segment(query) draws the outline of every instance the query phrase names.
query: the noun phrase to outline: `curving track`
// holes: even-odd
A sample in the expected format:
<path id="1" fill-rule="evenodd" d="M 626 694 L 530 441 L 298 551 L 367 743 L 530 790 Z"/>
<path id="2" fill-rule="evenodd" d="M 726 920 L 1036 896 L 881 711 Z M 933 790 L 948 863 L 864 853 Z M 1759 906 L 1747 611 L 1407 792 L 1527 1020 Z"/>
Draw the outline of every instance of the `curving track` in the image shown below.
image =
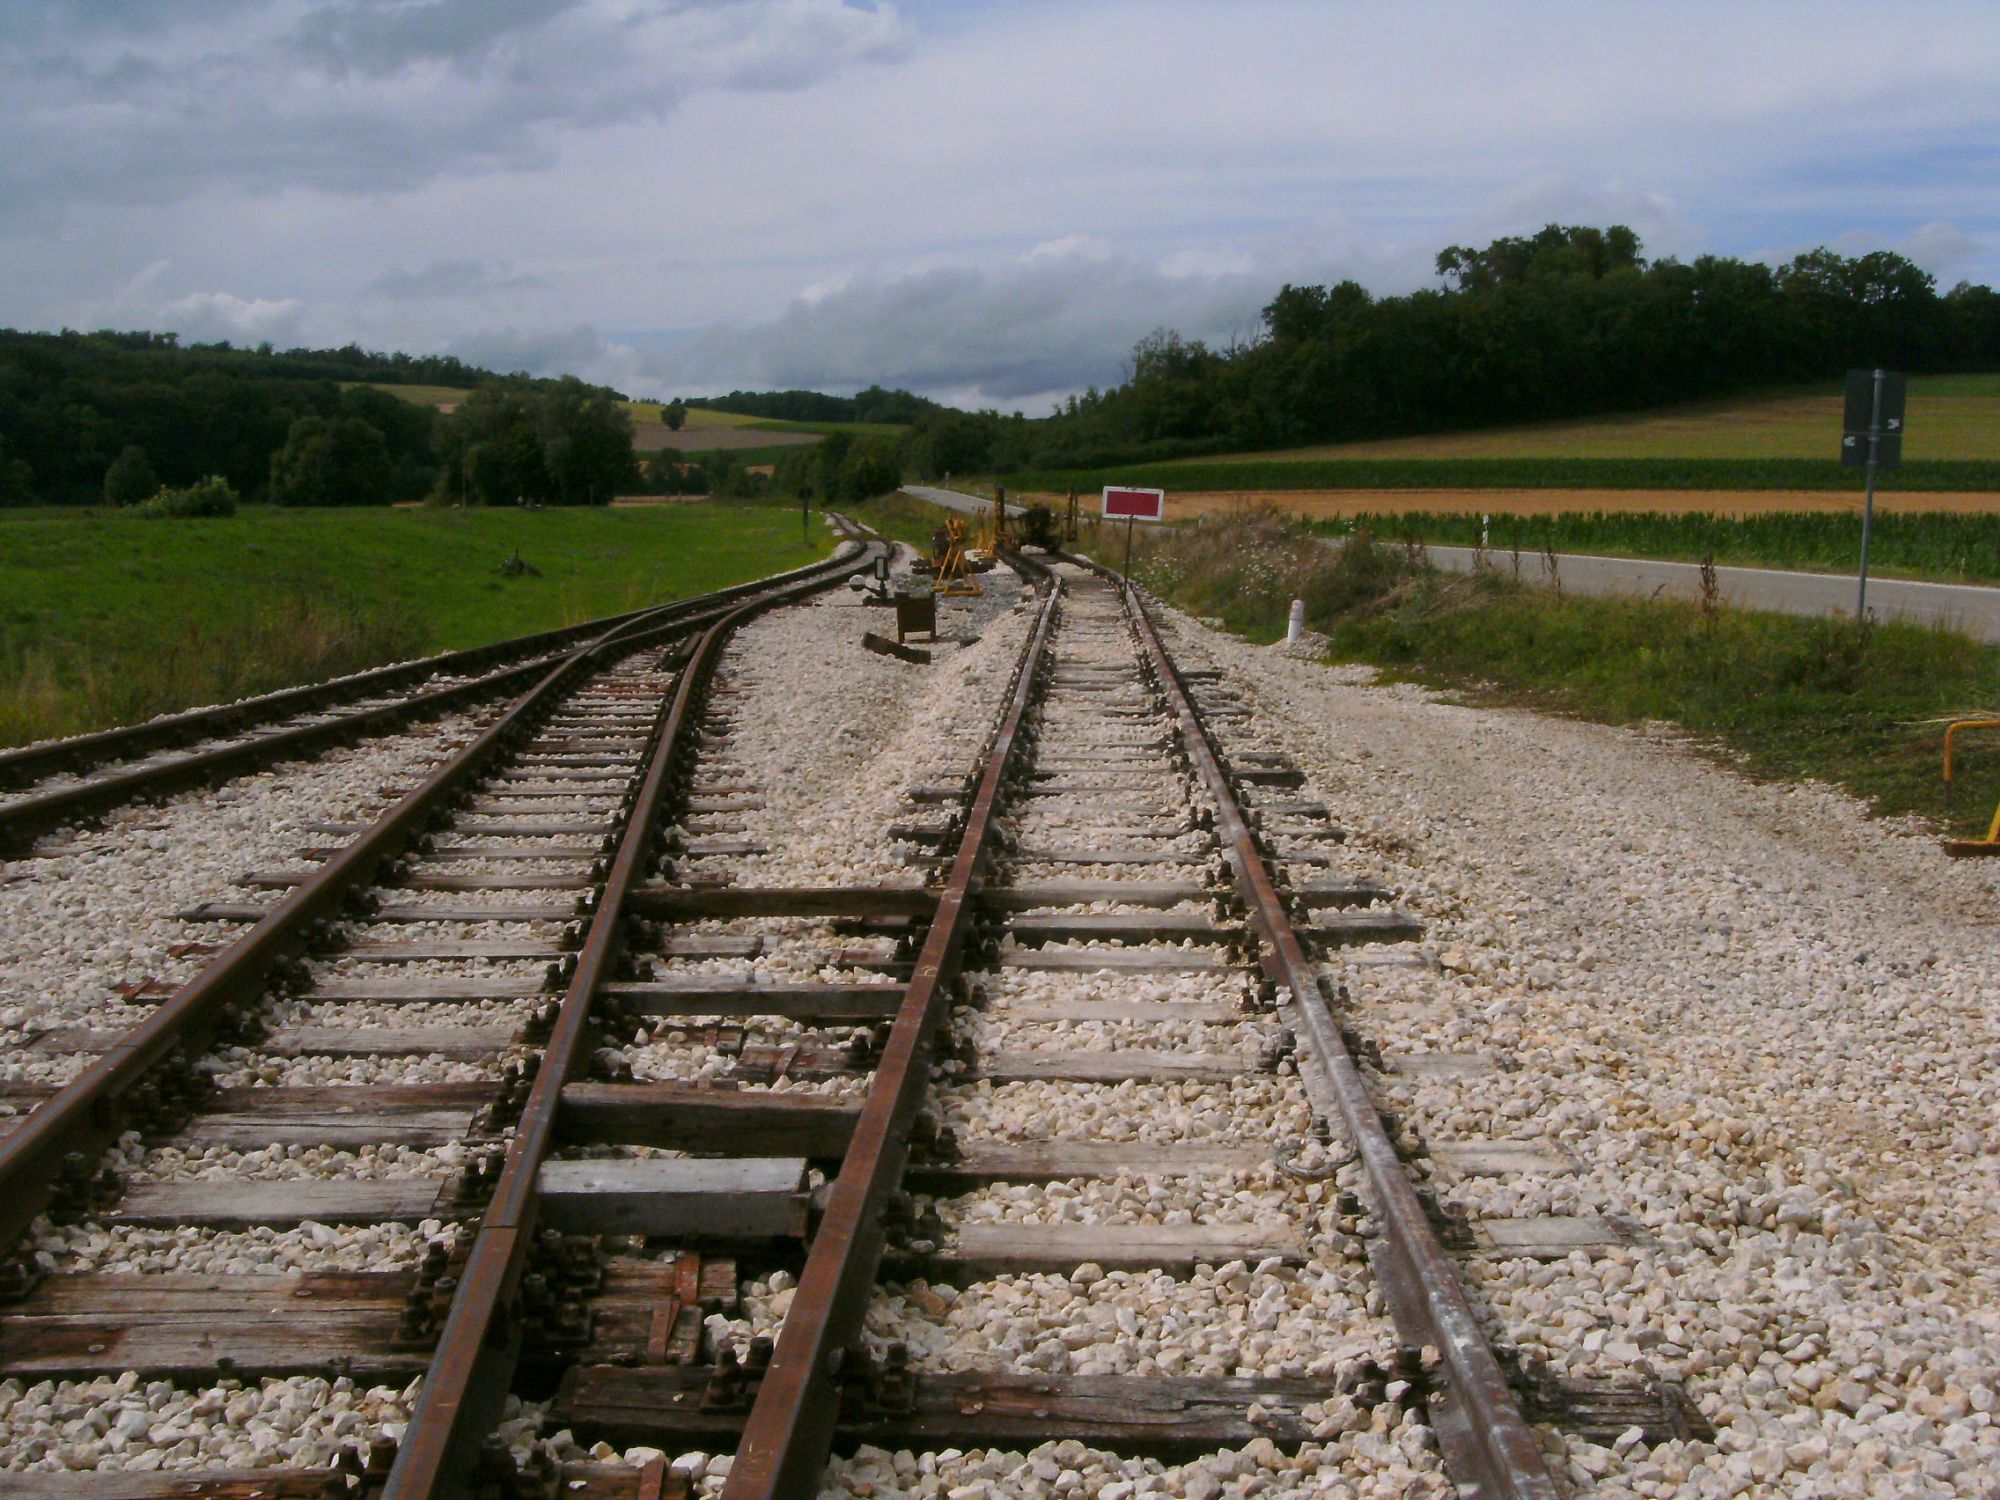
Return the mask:
<path id="1" fill-rule="evenodd" d="M 718 604 L 747 596 L 761 585 L 755 581 L 708 595 L 242 700 L 161 717 L 146 723 L 0 751 L 0 851 L 26 847 L 42 834 L 137 800 L 220 781 L 260 766 L 439 716 L 459 708 L 529 687 L 576 650 L 665 623 L 694 620 Z"/>
<path id="2" fill-rule="evenodd" d="M 1542 1449 L 1323 992 L 1321 952 L 1418 935 L 1382 888 L 1338 875 L 1340 834 L 1213 671 L 1180 667 L 1139 599 L 1108 574 L 1018 561 L 1037 592 L 985 621 L 924 726 L 940 762 L 906 781 L 900 818 L 820 884 L 789 882 L 758 841 L 793 815 L 741 748 L 784 702 L 758 675 L 764 630 L 870 559 L 862 554 L 701 608 L 626 623 L 570 657 L 374 825 L 313 869 L 263 874 L 277 901 L 204 908 L 250 931 L 131 1035 L 75 1039 L 89 1064 L 0 1141 L 0 1232 L 30 1247 L 0 1289 L 0 1374 L 72 1384 L 131 1370 L 166 1383 L 141 1446 L 253 1381 L 349 1444 L 346 1464 L 286 1474 L 282 1444 L 249 1476 L 177 1460 L 187 1474 L 0 1479 L 0 1494 L 671 1497 L 943 1493 L 1221 1493 L 1224 1479 L 1257 1468 L 1271 1493 L 1312 1493 L 1333 1475 L 1362 1495 L 1554 1496 Z"/>

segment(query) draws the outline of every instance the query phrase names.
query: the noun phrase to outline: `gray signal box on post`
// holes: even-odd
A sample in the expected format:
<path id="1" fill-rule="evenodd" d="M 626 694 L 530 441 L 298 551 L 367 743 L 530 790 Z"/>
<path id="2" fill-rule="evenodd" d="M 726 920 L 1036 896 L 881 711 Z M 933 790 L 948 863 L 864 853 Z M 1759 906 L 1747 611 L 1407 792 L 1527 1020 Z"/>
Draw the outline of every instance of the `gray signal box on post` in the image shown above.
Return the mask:
<path id="1" fill-rule="evenodd" d="M 1876 476 L 1879 469 L 1899 466 L 1907 388 L 1906 374 L 1878 369 L 1848 371 L 1846 376 L 1841 461 L 1845 466 L 1864 467 L 1866 475 L 1856 610 L 1856 622 L 1865 622 L 1868 566 Z"/>
<path id="2" fill-rule="evenodd" d="M 1899 467 L 1907 391 L 1907 375 L 1895 371 L 1850 370 L 1846 376 L 1841 462 L 1846 466 L 1865 467 L 1871 461 L 1870 436 L 1874 436 L 1873 460 L 1878 468 Z M 1880 408 L 1875 405 L 1878 376 L 1880 380 Z"/>

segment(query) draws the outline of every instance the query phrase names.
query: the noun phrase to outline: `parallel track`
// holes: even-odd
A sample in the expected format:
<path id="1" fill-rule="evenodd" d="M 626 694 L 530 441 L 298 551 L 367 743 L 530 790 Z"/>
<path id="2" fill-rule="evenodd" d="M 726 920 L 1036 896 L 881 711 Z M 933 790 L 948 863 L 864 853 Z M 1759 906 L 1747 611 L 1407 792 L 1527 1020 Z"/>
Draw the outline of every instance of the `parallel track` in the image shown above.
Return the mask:
<path id="1" fill-rule="evenodd" d="M 433 1103 L 465 1106 L 440 1137 L 467 1141 L 471 1163 L 455 1184 L 400 1212 L 388 1188 L 247 1184 L 240 1221 L 268 1225 L 356 1215 L 462 1220 L 469 1232 L 380 1289 L 302 1286 L 293 1295 L 386 1299 L 387 1314 L 335 1315 L 320 1330 L 356 1377 L 425 1379 L 408 1428 L 320 1484 L 392 1500 L 571 1494 L 590 1500 L 663 1500 L 693 1491 L 676 1471 L 539 1462 L 521 1474 L 495 1434 L 510 1395 L 555 1396 L 554 1417 L 589 1440 L 735 1453 L 725 1500 L 815 1495 L 830 1454 L 863 1441 L 893 1448 L 1022 1448 L 1056 1435 L 1115 1451 L 1186 1457 L 1268 1435 L 1294 1445 L 1313 1437 L 1312 1407 L 1338 1390 L 1423 1414 L 1460 1495 L 1543 1499 L 1556 1493 L 1537 1444 L 1327 1005 L 1313 952 L 1329 944 L 1409 939 L 1417 928 L 1366 882 L 1325 877 L 1334 831 L 1317 805 L 1283 796 L 1298 775 L 1264 751 L 1233 757 L 1220 695 L 1177 665 L 1142 601 L 1113 576 L 1066 561 L 1067 585 L 1042 570 L 1041 598 L 971 774 L 919 800 L 949 817 L 905 832 L 933 846 L 934 885 L 743 889 L 672 881 L 679 854 L 659 833 L 697 802 L 713 681 L 731 632 L 750 618 L 838 579 L 838 564 L 723 605 L 623 626 L 567 659 L 485 733 L 258 921 L 250 934 L 0 1143 L 0 1232 L 14 1240 L 51 1196 L 70 1214 L 92 1214 L 96 1155 L 134 1121 L 132 1090 L 151 1080 L 135 1123 L 165 1137 L 212 1109 L 184 1064 L 219 1038 L 255 1039 L 247 1020 L 274 974 L 311 999 L 341 991 L 297 964 L 343 914 L 349 959 L 376 943 L 363 888 L 480 889 L 422 880 L 425 827 L 464 848 L 467 793 L 501 775 L 553 778 L 538 794 L 570 806 L 565 774 L 623 788 L 600 840 L 578 916 L 544 980 L 349 985 L 356 999 L 518 1001 L 537 1055 L 494 1087 L 437 1086 Z M 1369 1267 L 1386 1305 L 1380 1356 L 1327 1378 L 1088 1375 L 1003 1367 L 933 1372 L 869 1329 L 882 1284 L 1147 1268 L 1182 1277 L 1211 1262 L 1338 1262 L 1304 1225 L 1233 1221 L 1169 1228 L 954 1220 L 957 1201 L 989 1185 L 1268 1172 L 1270 1141 L 1129 1135 L 967 1139 L 980 1107 L 966 1080 L 983 1085 L 1301 1091 L 1327 1139 L 1345 1140 Z M 650 1015 L 695 1024 L 782 1018 L 781 1032 L 881 1023 L 872 1045 L 781 1046 L 771 1076 L 854 1081 L 854 1095 L 634 1083 L 603 1074 L 603 1052 Z M 698 924 L 745 919 L 823 920 L 899 936 L 894 954 L 828 959 L 889 973 L 893 983 L 784 985 L 693 979 L 657 968 L 743 950 Z M 1179 997 L 1022 1002 L 1022 975 L 1130 980 L 1186 974 L 1245 999 L 1241 1016 Z M 738 1307 L 741 1264 L 799 1268 L 787 1311 L 747 1347 L 703 1333 L 703 1312 Z M 1134 1045 L 1154 1024 L 1283 1043 L 1263 1060 Z M 12 1289 L 29 1327 L 0 1330 L 0 1365 L 19 1365 L 57 1306 L 22 1267 Z M 1065 845 L 1062 821 L 1089 812 L 1130 825 Z M 118 1366 L 56 1353 L 26 1364 L 35 1377 Z M 980 1045 L 988 1017 L 1007 1035 L 1045 1033 L 1024 1053 Z M 190 1381 L 202 1372 L 134 1355 L 134 1366 Z M 234 1496 L 238 1477 L 213 1474 L 191 1493 Z M 373 921 L 420 921 L 422 906 L 373 912 Z M 603 753 L 573 753 L 588 733 L 610 734 Z M 1096 1050 L 1052 1045 L 1071 1026 Z M 458 1036 L 454 1056 L 492 1057 Z"/>
<path id="2" fill-rule="evenodd" d="M 106 1044 L 89 1066 L 0 1140 L 0 1249 L 14 1244 L 53 1195 L 88 1198 L 92 1160 L 131 1126 L 179 1114 L 177 1095 L 199 1088 L 190 1066 L 219 1037 L 242 1029 L 269 984 L 297 974 L 299 960 L 373 884 L 396 877 L 396 865 L 511 753 L 518 753 L 565 700 L 612 663 L 648 648 L 664 648 L 722 615 L 785 601 L 831 585 L 859 567 L 868 550 L 845 547 L 838 558 L 761 585 L 761 592 L 732 589 L 616 626 L 540 672 L 536 684 L 474 739 L 433 771 L 352 841 L 332 854 L 193 979 L 173 992 L 146 1022 Z"/>

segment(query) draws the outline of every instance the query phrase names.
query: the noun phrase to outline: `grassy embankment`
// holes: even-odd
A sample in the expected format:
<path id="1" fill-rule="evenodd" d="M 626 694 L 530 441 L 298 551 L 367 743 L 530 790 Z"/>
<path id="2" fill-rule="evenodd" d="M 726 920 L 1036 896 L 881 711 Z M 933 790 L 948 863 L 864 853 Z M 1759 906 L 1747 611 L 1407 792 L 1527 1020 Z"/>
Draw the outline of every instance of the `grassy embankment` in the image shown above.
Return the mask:
<path id="1" fill-rule="evenodd" d="M 628 610 L 798 565 L 831 550 L 832 534 L 815 523 L 808 545 L 790 508 L 691 504 L 640 510 L 294 511 L 250 507 L 227 519 L 146 522 L 123 515 L 67 510 L 10 513 L 0 528 L 0 745 L 84 731 L 335 675 L 433 651 L 465 647 Z M 499 566 L 516 553 L 538 572 L 504 577 Z"/>
<path id="2" fill-rule="evenodd" d="M 1733 752 L 1751 774 L 1782 779 L 1816 778 L 1842 785 L 1884 814 L 1942 814 L 1940 755 L 1944 722 L 2000 708 L 2000 650 L 1949 632 L 1891 623 L 1859 632 L 1853 624 L 1670 602 L 1564 597 L 1496 571 L 1474 576 L 1439 573 L 1412 564 L 1404 548 L 1378 544 L 1326 549 L 1294 523 L 1269 515 L 1143 535 L 1133 572 L 1157 594 L 1255 641 L 1280 637 L 1291 598 L 1305 599 L 1309 626 L 1330 636 L 1333 656 L 1375 664 L 1400 677 L 1460 692 L 1476 702 L 1523 706 L 1615 724 L 1671 720 Z M 1951 828 L 1960 835 L 1983 833 L 2000 789 L 2000 741 L 1967 744 Z M 1084 543 L 1115 564 L 1122 541 L 1112 528 L 1092 529 Z"/>

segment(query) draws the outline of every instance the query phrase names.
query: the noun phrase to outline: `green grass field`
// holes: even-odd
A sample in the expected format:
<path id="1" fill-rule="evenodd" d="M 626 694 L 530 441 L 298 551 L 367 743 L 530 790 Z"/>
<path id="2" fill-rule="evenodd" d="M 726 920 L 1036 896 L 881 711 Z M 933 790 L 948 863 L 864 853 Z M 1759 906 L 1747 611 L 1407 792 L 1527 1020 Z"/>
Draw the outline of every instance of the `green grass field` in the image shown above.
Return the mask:
<path id="1" fill-rule="evenodd" d="M 1426 460 L 1483 458 L 1504 459 L 1825 459 L 1837 456 L 1843 396 L 1838 382 L 1825 385 L 1631 413 L 1469 432 L 1247 453 L 1169 463 L 1160 467 L 1328 459 Z M 2000 460 L 2000 374 L 1917 376 L 1910 380 L 1904 453 L 1907 460 Z"/>
<path id="2" fill-rule="evenodd" d="M 815 521 L 807 544 L 793 509 L 690 504 L 627 509 L 429 510 L 247 508 L 228 519 L 152 521 L 94 511 L 15 511 L 0 530 L 0 745 L 102 727 L 207 702 L 264 691 L 426 652 L 470 646 L 636 608 L 799 565 L 832 549 L 832 534 Z M 502 576 L 499 566 L 517 552 L 539 575 Z"/>

